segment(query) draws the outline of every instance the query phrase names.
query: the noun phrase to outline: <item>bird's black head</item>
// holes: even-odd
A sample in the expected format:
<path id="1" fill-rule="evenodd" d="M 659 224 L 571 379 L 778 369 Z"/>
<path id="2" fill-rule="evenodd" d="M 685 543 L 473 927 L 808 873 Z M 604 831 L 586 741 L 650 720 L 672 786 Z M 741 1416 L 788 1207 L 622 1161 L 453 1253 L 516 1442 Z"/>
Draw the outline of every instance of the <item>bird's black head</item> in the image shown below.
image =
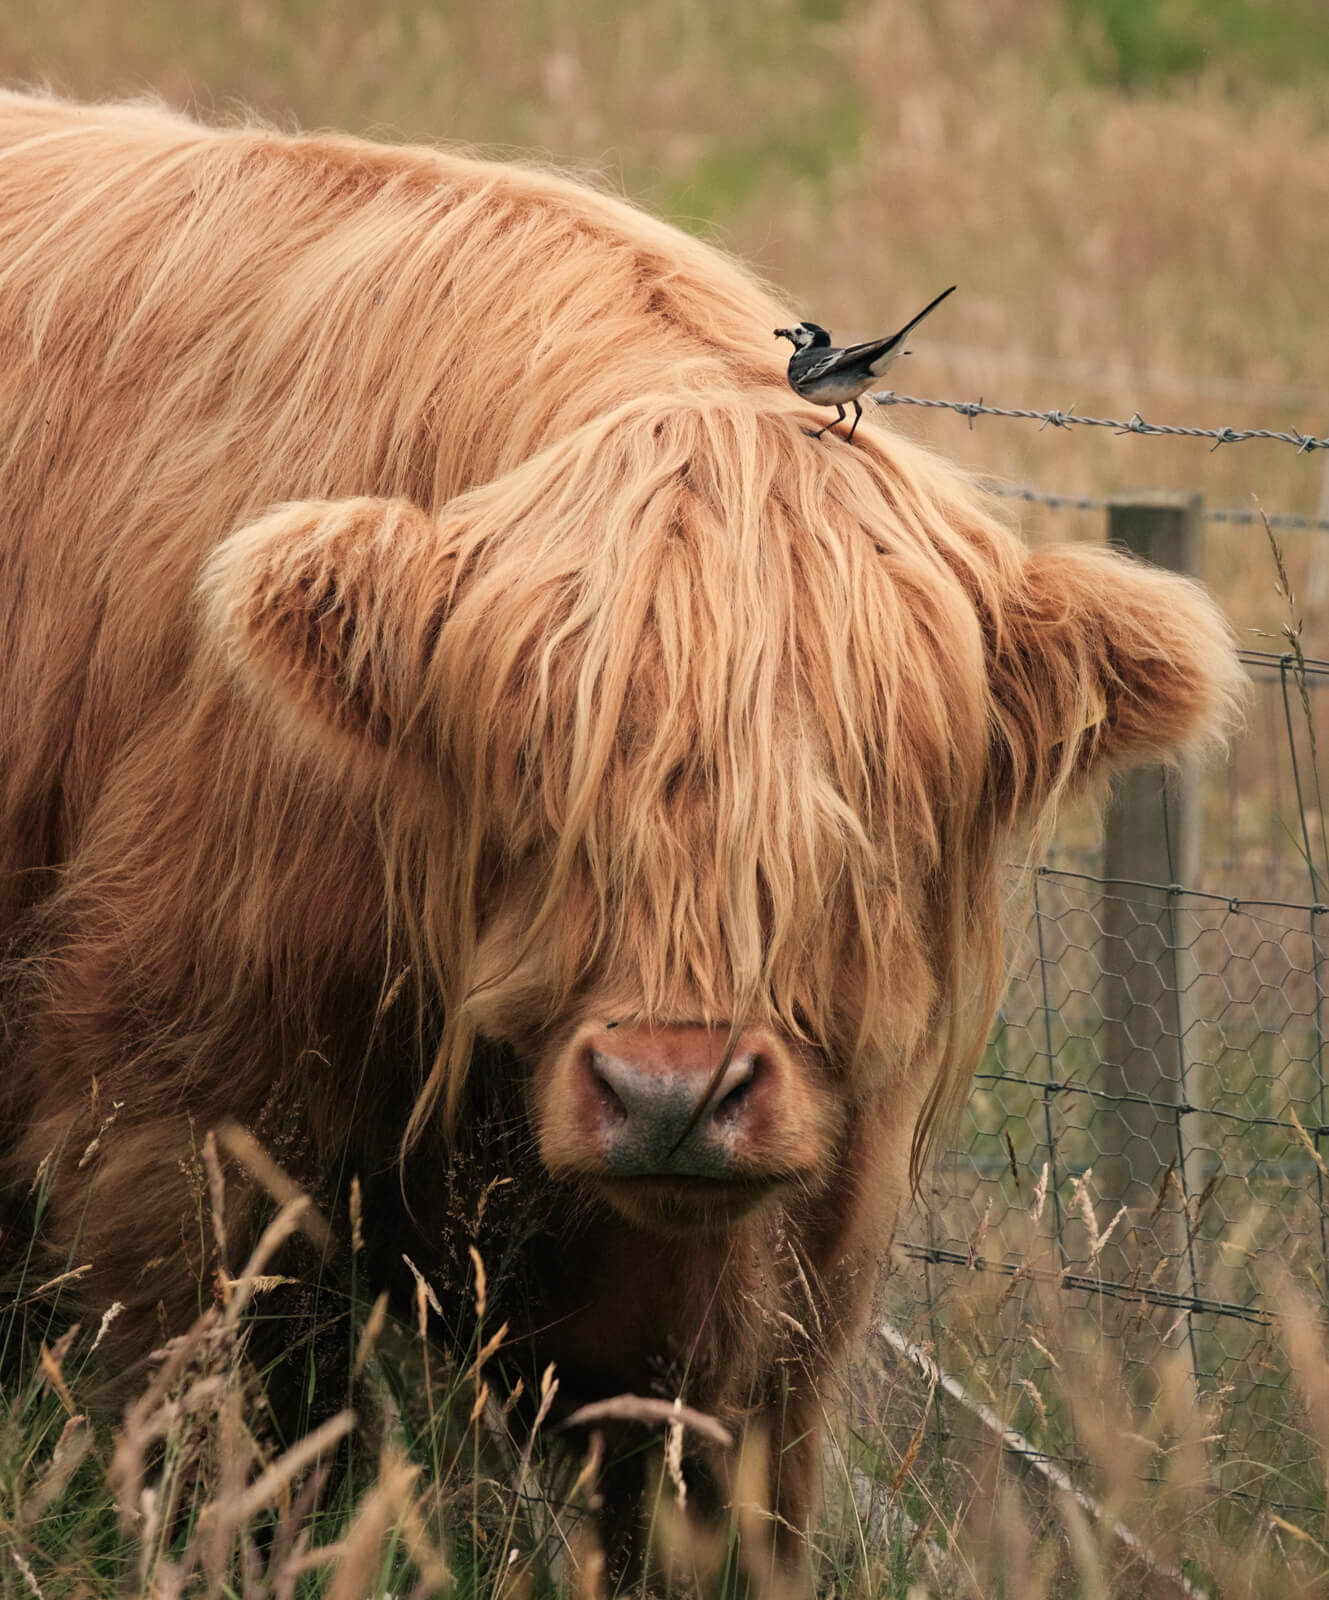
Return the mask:
<path id="1" fill-rule="evenodd" d="M 829 333 L 817 324 L 805 321 L 791 327 L 774 330 L 776 338 L 787 338 L 794 344 L 796 351 L 813 347 L 829 347 L 831 342 Z"/>

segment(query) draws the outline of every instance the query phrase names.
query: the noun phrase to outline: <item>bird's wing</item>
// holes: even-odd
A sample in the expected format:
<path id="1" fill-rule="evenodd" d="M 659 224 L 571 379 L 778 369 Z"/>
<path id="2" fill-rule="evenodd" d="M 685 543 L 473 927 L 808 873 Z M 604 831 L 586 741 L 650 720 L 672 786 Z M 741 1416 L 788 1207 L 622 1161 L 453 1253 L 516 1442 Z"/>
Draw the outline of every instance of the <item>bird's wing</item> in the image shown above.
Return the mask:
<path id="1" fill-rule="evenodd" d="M 886 338 L 856 344 L 835 352 L 832 359 L 825 363 L 817 375 L 822 375 L 851 368 L 859 368 L 870 371 L 881 358 L 896 351 L 914 324 L 908 328 Z"/>
<path id="2" fill-rule="evenodd" d="M 804 384 L 815 381 L 828 373 L 838 370 L 845 352 L 835 349 L 818 348 L 798 351 L 790 361 L 789 370 L 791 379 Z"/>

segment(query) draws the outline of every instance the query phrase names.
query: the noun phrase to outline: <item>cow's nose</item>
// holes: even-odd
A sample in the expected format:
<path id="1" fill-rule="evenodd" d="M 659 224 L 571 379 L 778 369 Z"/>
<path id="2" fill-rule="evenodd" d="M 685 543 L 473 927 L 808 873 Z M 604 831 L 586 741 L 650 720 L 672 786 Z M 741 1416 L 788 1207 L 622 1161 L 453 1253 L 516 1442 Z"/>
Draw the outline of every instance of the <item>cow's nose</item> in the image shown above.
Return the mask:
<path id="1" fill-rule="evenodd" d="M 633 1055 L 628 1038 L 611 1048 L 607 1036 L 585 1047 L 582 1062 L 590 1091 L 588 1095 L 607 1172 L 618 1177 L 692 1177 L 730 1180 L 750 1165 L 754 1134 L 771 1109 L 765 1103 L 774 1091 L 775 1075 L 763 1051 L 739 1044 L 709 1096 L 706 1092 L 718 1063 L 712 1032 L 698 1029 L 698 1039 L 669 1050 L 667 1063 L 653 1050 L 646 1059 Z"/>

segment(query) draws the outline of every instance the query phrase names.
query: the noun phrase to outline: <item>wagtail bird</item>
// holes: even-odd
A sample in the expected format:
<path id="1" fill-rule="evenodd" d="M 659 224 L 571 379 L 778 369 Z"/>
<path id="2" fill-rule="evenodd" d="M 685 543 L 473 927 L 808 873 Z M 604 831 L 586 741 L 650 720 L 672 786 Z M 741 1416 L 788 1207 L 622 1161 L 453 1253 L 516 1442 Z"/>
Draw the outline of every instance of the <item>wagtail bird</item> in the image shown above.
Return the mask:
<path id="1" fill-rule="evenodd" d="M 777 338 L 789 338 L 795 347 L 788 366 L 788 381 L 797 394 L 817 405 L 836 405 L 838 416 L 819 430 L 807 430 L 816 438 L 845 418 L 845 403 L 852 403 L 856 415 L 847 438 L 851 442 L 862 412 L 858 397 L 889 369 L 904 352 L 905 339 L 957 286 L 951 285 L 900 330 L 889 337 L 840 349 L 833 346 L 828 332 L 813 322 L 802 322 L 792 327 L 774 330 Z"/>

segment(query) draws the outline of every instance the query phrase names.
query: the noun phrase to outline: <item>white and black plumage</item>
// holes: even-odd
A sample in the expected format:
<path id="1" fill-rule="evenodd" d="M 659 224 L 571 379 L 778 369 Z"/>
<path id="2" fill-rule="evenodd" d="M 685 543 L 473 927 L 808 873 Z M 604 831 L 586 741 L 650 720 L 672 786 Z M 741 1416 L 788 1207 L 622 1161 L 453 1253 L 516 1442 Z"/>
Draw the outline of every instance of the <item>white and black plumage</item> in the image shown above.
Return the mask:
<path id="1" fill-rule="evenodd" d="M 838 416 L 819 430 L 808 430 L 816 438 L 845 417 L 845 403 L 853 403 L 855 417 L 848 436 L 851 441 L 862 412 L 858 397 L 889 369 L 904 351 L 905 338 L 957 287 L 952 284 L 901 329 L 891 336 L 840 349 L 833 346 L 828 332 L 812 321 L 774 331 L 777 338 L 789 338 L 795 347 L 788 366 L 788 381 L 797 394 L 817 404 L 836 405 Z"/>

